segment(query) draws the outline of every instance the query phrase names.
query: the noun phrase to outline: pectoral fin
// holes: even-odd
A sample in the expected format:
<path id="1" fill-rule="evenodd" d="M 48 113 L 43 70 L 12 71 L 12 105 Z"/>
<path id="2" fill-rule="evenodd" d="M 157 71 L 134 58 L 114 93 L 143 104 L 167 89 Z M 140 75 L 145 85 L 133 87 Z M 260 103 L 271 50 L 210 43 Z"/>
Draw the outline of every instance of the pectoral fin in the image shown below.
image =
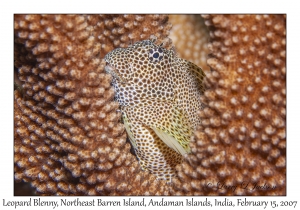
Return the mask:
<path id="1" fill-rule="evenodd" d="M 127 107 L 126 111 L 129 115 L 133 119 L 138 122 L 149 128 L 151 128 L 162 141 L 171 148 L 180 154 L 185 154 L 190 152 L 189 144 L 190 138 L 192 134 L 192 128 L 185 112 L 169 102 L 164 102 L 157 100 L 148 101 L 146 106 L 141 106 Z M 140 115 L 136 115 L 136 113 L 143 113 Z"/>
<path id="2" fill-rule="evenodd" d="M 157 128 L 153 127 L 151 127 L 152 129 L 163 142 L 171 148 L 175 150 L 177 152 L 182 155 L 187 154 L 187 152 L 178 142 L 175 138 L 163 131 Z"/>
<path id="3" fill-rule="evenodd" d="M 135 150 L 136 146 L 136 139 L 135 139 L 133 134 L 131 130 L 131 123 L 130 123 L 128 118 L 126 114 L 127 113 L 123 113 L 123 121 L 126 131 L 128 135 L 128 137 L 131 143 Z"/>

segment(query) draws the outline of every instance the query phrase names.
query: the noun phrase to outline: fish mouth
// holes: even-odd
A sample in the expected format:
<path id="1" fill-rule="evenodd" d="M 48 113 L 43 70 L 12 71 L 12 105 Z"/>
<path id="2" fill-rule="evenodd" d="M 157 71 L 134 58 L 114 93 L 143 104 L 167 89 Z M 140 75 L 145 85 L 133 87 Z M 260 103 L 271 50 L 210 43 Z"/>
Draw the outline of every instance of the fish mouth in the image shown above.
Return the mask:
<path id="1" fill-rule="evenodd" d="M 112 72 L 115 72 L 115 67 L 114 67 L 108 63 L 106 62 L 105 70 L 108 74 L 112 74 Z"/>
<path id="2" fill-rule="evenodd" d="M 115 67 L 108 63 L 106 63 L 105 69 L 106 73 L 110 74 L 116 79 L 122 82 L 124 82 L 124 80 L 122 78 L 118 73 L 118 72 Z"/>

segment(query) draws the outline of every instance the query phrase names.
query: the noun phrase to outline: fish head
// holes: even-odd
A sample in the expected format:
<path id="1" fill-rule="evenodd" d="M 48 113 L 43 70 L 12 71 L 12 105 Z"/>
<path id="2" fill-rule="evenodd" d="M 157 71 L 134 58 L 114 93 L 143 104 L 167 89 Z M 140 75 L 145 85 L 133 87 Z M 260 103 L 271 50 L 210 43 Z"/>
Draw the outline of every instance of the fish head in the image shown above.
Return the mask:
<path id="1" fill-rule="evenodd" d="M 126 48 L 117 48 L 110 52 L 105 56 L 106 66 L 105 68 L 106 72 L 111 74 L 116 79 L 121 82 L 130 82 L 137 83 L 143 81 L 143 83 L 150 83 L 162 79 L 164 74 L 166 74 L 166 68 L 170 68 L 170 64 L 174 55 L 173 51 L 165 49 L 163 47 L 156 45 L 150 40 L 144 40 L 136 43 Z"/>

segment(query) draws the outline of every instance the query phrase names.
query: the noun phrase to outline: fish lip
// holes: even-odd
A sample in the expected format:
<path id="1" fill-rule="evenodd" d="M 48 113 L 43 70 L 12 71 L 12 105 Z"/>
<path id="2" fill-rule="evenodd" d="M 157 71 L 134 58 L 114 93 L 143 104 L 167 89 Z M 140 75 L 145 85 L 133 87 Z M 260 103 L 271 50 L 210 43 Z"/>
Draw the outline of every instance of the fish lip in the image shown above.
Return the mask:
<path id="1" fill-rule="evenodd" d="M 121 74 L 120 76 L 117 70 L 116 72 L 116 68 L 110 64 L 108 63 L 107 63 L 104 69 L 105 69 L 106 73 L 111 74 L 115 79 L 121 81 L 119 82 L 124 82 L 124 80 L 121 76 Z"/>
<path id="2" fill-rule="evenodd" d="M 113 69 L 115 69 L 115 67 L 109 63 L 107 62 L 105 67 Z"/>
<path id="3" fill-rule="evenodd" d="M 116 71 L 115 67 L 108 63 L 106 63 L 105 70 L 106 72 L 111 74 L 115 74 L 115 69 Z"/>

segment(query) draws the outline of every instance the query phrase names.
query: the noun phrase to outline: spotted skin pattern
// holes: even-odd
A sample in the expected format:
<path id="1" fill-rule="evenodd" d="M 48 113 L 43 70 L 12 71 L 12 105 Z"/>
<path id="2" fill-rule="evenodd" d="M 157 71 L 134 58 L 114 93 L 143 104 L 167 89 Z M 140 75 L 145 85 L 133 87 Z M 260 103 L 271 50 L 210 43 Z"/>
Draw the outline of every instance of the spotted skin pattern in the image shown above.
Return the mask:
<path id="1" fill-rule="evenodd" d="M 115 89 L 115 98 L 120 103 L 124 125 L 142 168 L 154 174 L 160 179 L 171 181 L 171 178 L 175 176 L 175 166 L 183 161 L 183 155 L 190 151 L 189 144 L 190 138 L 194 129 L 200 124 L 200 119 L 196 112 L 203 108 L 200 100 L 200 96 L 204 90 L 202 83 L 204 76 L 203 71 L 193 63 L 177 57 L 176 53 L 172 50 L 167 50 L 160 46 L 155 45 L 153 40 L 146 40 L 135 43 L 127 48 L 118 48 L 109 53 L 104 57 L 107 64 L 105 68 L 108 73 L 112 74 L 113 78 L 112 83 Z"/>

